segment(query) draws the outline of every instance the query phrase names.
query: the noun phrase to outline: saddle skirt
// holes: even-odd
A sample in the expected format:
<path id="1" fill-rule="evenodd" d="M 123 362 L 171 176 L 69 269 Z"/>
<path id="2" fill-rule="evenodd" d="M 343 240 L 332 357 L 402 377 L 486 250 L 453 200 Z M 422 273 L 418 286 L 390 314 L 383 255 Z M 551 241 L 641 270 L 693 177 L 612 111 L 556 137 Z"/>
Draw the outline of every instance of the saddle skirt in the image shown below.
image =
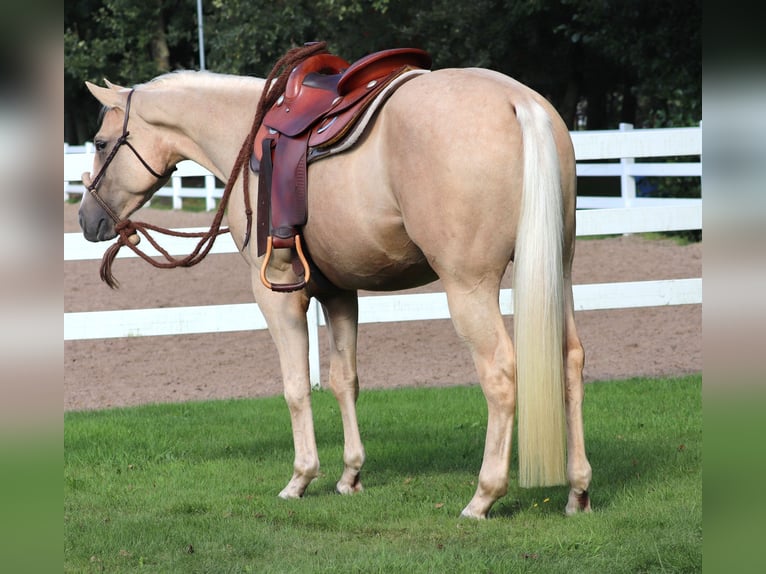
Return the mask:
<path id="1" fill-rule="evenodd" d="M 310 56 L 291 71 L 284 93 L 266 114 L 256 135 L 250 167 L 259 174 L 259 186 L 256 236 L 258 255 L 266 254 L 261 271 L 261 279 L 266 286 L 275 291 L 293 291 L 304 287 L 309 275 L 309 266 L 300 244 L 300 230 L 307 220 L 308 167 L 310 163 L 350 149 L 366 130 L 379 108 L 396 89 L 410 79 L 429 70 L 432 58 L 420 49 L 400 48 L 370 54 L 350 65 L 340 57 L 328 53 Z M 265 277 L 272 249 L 289 249 L 294 251 L 293 260 L 296 273 L 305 277 L 297 282 L 279 285 L 273 284 Z"/>

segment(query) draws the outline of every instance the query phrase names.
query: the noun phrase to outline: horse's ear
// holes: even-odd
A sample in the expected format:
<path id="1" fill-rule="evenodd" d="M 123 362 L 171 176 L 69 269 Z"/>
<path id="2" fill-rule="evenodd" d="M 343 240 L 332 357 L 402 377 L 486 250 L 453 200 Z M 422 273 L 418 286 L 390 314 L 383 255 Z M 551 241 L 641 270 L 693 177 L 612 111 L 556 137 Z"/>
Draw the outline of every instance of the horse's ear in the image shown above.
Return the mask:
<path id="1" fill-rule="evenodd" d="M 121 92 L 108 88 L 101 87 L 86 81 L 85 83 L 87 88 L 94 97 L 103 105 L 110 108 L 124 108 L 125 104 L 125 94 Z"/>
<path id="2" fill-rule="evenodd" d="M 113 83 L 108 80 L 108 79 L 104 78 L 104 81 L 108 88 L 109 88 L 114 91 L 121 91 L 127 89 L 119 85 Z"/>

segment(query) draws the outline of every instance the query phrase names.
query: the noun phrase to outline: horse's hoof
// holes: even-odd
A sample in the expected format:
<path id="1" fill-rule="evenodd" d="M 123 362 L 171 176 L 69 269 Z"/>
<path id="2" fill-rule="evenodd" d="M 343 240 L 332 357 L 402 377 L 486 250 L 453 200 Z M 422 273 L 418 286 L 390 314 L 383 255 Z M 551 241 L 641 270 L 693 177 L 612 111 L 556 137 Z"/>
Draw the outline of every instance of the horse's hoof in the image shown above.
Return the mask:
<path id="1" fill-rule="evenodd" d="M 346 483 L 338 482 L 336 485 L 336 493 L 343 495 L 350 495 L 362 492 L 363 488 L 361 482 L 357 481 L 354 485 L 350 485 Z"/>
<path id="2" fill-rule="evenodd" d="M 298 489 L 289 485 L 279 493 L 278 497 L 284 500 L 289 500 L 298 499 L 302 498 L 305 491 L 305 489 Z"/>
<path id="3" fill-rule="evenodd" d="M 302 497 L 301 495 L 295 495 L 291 493 L 284 490 L 278 494 L 279 499 L 288 500 L 298 499 Z"/>
<path id="4" fill-rule="evenodd" d="M 565 514 L 568 516 L 572 516 L 581 512 L 586 513 L 590 513 L 592 510 L 588 491 L 583 491 L 579 493 L 570 490 L 569 500 L 565 509 Z"/>
<path id="5" fill-rule="evenodd" d="M 463 509 L 460 515 L 461 518 L 465 518 L 475 520 L 485 520 L 487 517 L 486 513 L 482 514 L 475 513 L 471 510 L 470 505 Z"/>
<path id="6" fill-rule="evenodd" d="M 364 491 L 361 482 L 361 475 L 358 470 L 354 472 L 348 471 L 344 472 L 340 480 L 336 484 L 336 492 L 340 494 L 346 495 L 358 493 Z"/>

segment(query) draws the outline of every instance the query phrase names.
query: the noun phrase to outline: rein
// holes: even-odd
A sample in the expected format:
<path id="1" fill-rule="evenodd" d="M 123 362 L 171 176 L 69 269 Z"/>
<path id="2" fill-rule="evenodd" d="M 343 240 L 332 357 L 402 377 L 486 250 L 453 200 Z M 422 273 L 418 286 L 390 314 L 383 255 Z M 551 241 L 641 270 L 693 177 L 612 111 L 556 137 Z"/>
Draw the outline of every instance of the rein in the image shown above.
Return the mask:
<path id="1" fill-rule="evenodd" d="M 276 64 L 266 80 L 249 134 L 243 143 L 226 184 L 217 210 L 209 230 L 202 232 L 181 232 L 142 222 L 135 222 L 129 219 L 121 220 L 97 193 L 97 187 L 104 175 L 107 168 L 122 145 L 127 145 L 150 173 L 159 179 L 167 178 L 176 170 L 175 166 L 164 174 L 159 174 L 144 160 L 127 139 L 129 135 L 127 128 L 131 101 L 135 88 L 130 91 L 126 105 L 123 132 L 96 176 L 88 187 L 88 191 L 114 222 L 118 238 L 104 253 L 100 270 L 100 278 L 113 289 L 119 285 L 112 272 L 112 265 L 120 249 L 126 245 L 137 255 L 157 268 L 190 267 L 197 264 L 206 257 L 218 236 L 230 232 L 230 228 L 221 228 L 221 223 L 233 188 L 241 172 L 243 179 L 246 231 L 242 249 L 249 244 L 252 224 L 252 212 L 249 194 L 249 160 L 256 134 L 267 111 L 284 91 L 290 71 L 299 63 L 312 55 L 326 51 L 326 42 L 319 42 L 291 49 Z M 189 255 L 181 258 L 174 258 L 150 235 L 149 231 L 171 236 L 188 238 L 199 237 L 200 241 Z M 140 241 L 139 232 L 164 257 L 165 261 L 154 259 L 137 247 Z"/>

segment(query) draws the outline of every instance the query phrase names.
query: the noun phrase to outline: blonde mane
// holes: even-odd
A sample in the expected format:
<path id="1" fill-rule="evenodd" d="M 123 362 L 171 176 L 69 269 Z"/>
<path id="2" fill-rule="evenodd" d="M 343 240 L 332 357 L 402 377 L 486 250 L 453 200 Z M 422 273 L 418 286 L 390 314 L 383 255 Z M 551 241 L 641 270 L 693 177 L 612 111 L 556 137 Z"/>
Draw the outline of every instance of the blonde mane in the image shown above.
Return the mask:
<path id="1" fill-rule="evenodd" d="M 136 85 L 135 87 L 148 89 L 171 86 L 175 87 L 216 88 L 230 87 L 234 89 L 240 89 L 246 87 L 261 86 L 266 80 L 251 76 L 242 76 L 218 73 L 207 71 L 179 70 L 160 75 L 145 83 Z"/>

